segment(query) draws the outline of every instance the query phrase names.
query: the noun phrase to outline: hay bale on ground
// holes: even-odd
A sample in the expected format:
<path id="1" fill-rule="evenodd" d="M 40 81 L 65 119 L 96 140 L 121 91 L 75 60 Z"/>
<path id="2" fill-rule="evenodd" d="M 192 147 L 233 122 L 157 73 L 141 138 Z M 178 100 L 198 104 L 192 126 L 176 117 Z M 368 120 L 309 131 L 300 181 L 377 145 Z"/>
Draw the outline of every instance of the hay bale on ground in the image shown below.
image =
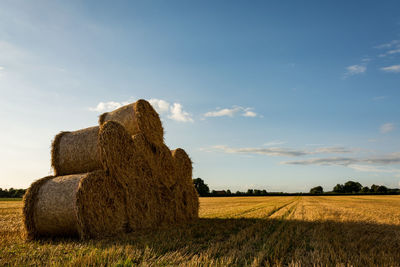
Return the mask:
<path id="1" fill-rule="evenodd" d="M 170 224 L 177 221 L 176 214 L 176 205 L 171 187 L 176 184 L 175 167 L 171 153 L 166 145 L 156 145 L 148 141 L 143 133 L 135 135 L 131 138 L 123 126 L 114 121 L 104 123 L 100 130 L 99 139 L 99 143 L 102 149 L 100 154 L 103 164 L 110 172 L 113 176 L 118 178 L 124 187 L 127 197 L 128 214 L 130 218 L 130 226 L 134 229 L 138 229 Z"/>
<path id="2" fill-rule="evenodd" d="M 173 188 L 173 198 L 175 203 L 176 209 L 176 217 L 178 222 L 186 222 L 191 221 L 198 218 L 199 206 L 198 194 L 194 187 L 192 180 L 192 162 L 186 152 L 182 149 L 179 148 L 172 151 L 172 156 L 174 160 L 175 168 L 176 185 Z"/>
<path id="3" fill-rule="evenodd" d="M 51 176 L 43 178 L 33 183 L 24 197 L 24 223 L 28 239 L 44 236 L 77 236 L 84 238 L 112 235 L 142 229 L 187 222 L 197 218 L 199 205 L 197 194 L 192 183 L 192 162 L 184 150 L 178 149 L 171 152 L 163 142 L 163 130 L 158 115 L 147 101 L 140 100 L 136 103 L 121 108 L 113 112 L 103 114 L 100 118 L 100 127 L 93 127 L 73 132 L 63 132 L 56 136 L 52 148 L 52 165 L 57 175 L 65 175 L 55 177 Z"/>
<path id="4" fill-rule="evenodd" d="M 99 119 L 99 125 L 101 125 L 108 121 L 115 121 L 119 123 L 124 126 L 127 131 L 130 135 L 134 135 L 139 133 L 143 133 L 147 140 L 157 145 L 163 144 L 164 136 L 163 138 L 164 132 L 161 121 L 159 116 L 150 103 L 142 99 L 130 104 L 122 107 L 113 111 L 102 114 Z"/>
<path id="5" fill-rule="evenodd" d="M 54 170 L 56 176 L 89 172 L 95 170 L 102 169 L 102 167 L 99 156 L 98 137 L 99 127 L 97 126 L 71 132 L 62 132 L 57 135 L 52 143 L 51 160 L 51 164 Z"/>
<path id="6" fill-rule="evenodd" d="M 159 223 L 157 217 L 160 212 L 160 208 L 157 202 L 158 191 L 154 174 L 155 170 L 150 166 L 149 159 L 150 155 L 148 155 L 147 146 L 148 142 L 143 134 L 137 134 L 132 138 L 122 125 L 113 121 L 105 122 L 101 127 L 99 137 L 99 143 L 101 147 L 100 156 L 104 166 L 110 173 L 114 177 L 118 180 L 122 187 L 127 198 L 127 212 L 129 220 L 129 225 L 132 230 L 154 227 Z"/>
<path id="7" fill-rule="evenodd" d="M 96 171 L 88 173 L 54 177 L 51 176 L 43 178 L 33 183 L 27 192 L 24 197 L 24 223 L 28 240 L 43 236 L 78 236 L 83 239 L 92 237 L 109 236 L 127 231 L 127 218 L 125 201 L 123 192 L 120 189 L 120 185 L 103 171 Z"/>

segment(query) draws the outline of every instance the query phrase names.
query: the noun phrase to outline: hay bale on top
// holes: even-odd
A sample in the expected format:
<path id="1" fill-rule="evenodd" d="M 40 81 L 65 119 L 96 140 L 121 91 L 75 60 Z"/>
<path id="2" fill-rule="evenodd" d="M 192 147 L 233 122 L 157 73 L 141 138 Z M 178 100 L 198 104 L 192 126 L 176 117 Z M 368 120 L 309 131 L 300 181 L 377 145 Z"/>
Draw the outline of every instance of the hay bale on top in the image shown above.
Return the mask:
<path id="1" fill-rule="evenodd" d="M 130 135 L 134 135 L 139 133 L 143 133 L 147 140 L 157 145 L 163 144 L 163 137 L 164 133 L 161 121 L 159 116 L 150 103 L 146 101 L 141 99 L 136 102 L 122 107 L 113 111 L 102 114 L 99 119 L 99 125 L 101 125 L 108 121 L 115 121 L 119 123 L 124 126 L 127 131 Z"/>
<path id="2" fill-rule="evenodd" d="M 92 127 L 72 132 L 62 132 L 56 136 L 52 144 L 51 162 L 56 176 L 89 172 L 102 168 L 99 152 L 98 140 L 99 126 Z M 108 121 L 116 121 L 122 125 L 131 136 L 139 133 L 143 133 L 148 141 L 158 146 L 163 144 L 163 130 L 160 118 L 157 113 L 147 101 L 143 100 L 138 100 L 137 102 L 124 106 L 111 112 L 102 114 L 99 119 L 99 124 L 102 125 Z"/>
<path id="3" fill-rule="evenodd" d="M 51 160 L 51 164 L 54 170 L 56 176 L 89 172 L 95 170 L 102 169 L 102 167 L 99 156 L 98 137 L 99 127 L 97 126 L 71 132 L 62 132 L 57 135 L 52 143 Z"/>
<path id="4" fill-rule="evenodd" d="M 115 180 L 110 178 L 103 170 L 89 173 L 55 177 L 50 176 L 41 179 L 33 183 L 27 192 L 24 197 L 24 222 L 27 238 L 32 239 L 44 236 L 77 236 L 84 238 L 113 235 L 126 231 L 127 220 L 123 193 L 119 190 L 120 186 Z"/>

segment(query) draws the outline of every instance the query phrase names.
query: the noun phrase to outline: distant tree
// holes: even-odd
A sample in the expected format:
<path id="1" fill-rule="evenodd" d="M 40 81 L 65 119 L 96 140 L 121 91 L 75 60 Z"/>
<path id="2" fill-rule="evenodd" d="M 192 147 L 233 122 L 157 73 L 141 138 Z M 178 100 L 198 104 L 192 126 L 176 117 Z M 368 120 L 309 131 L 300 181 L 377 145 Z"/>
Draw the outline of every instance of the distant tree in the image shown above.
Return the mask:
<path id="1" fill-rule="evenodd" d="M 264 190 L 266 189 L 262 190 L 262 195 L 264 195 L 264 196 L 268 194 L 266 190 Z"/>
<path id="2" fill-rule="evenodd" d="M 370 188 L 366 186 L 362 188 L 360 192 L 365 193 L 369 193 L 370 192 Z"/>
<path id="3" fill-rule="evenodd" d="M 0 198 L 22 198 L 26 191 L 26 189 L 16 189 L 12 188 L 8 189 L 4 189 L 4 190 L 0 188 Z"/>
<path id="4" fill-rule="evenodd" d="M 388 192 L 388 188 L 385 186 L 382 185 L 378 187 L 377 190 L 378 193 L 387 193 Z"/>
<path id="5" fill-rule="evenodd" d="M 254 190 L 254 195 L 259 196 L 263 195 L 262 194 L 262 191 L 257 189 Z"/>
<path id="6" fill-rule="evenodd" d="M 254 195 L 254 190 L 252 189 L 248 189 L 247 191 L 247 195 Z"/>
<path id="7" fill-rule="evenodd" d="M 342 193 L 346 192 L 344 190 L 344 186 L 342 184 L 338 184 L 333 188 L 333 192 L 338 193 Z"/>
<path id="8" fill-rule="evenodd" d="M 239 196 L 242 195 L 242 192 L 238 191 L 236 191 L 235 195 Z"/>
<path id="9" fill-rule="evenodd" d="M 371 187 L 371 190 L 369 191 L 374 192 L 376 193 L 379 187 L 378 185 L 373 184 Z"/>
<path id="10" fill-rule="evenodd" d="M 347 193 L 357 193 L 361 191 L 362 186 L 359 182 L 349 181 L 344 184 L 344 192 Z"/>
<path id="11" fill-rule="evenodd" d="M 204 196 L 208 195 L 210 190 L 209 189 L 208 185 L 203 182 L 205 181 L 200 178 L 195 178 L 197 179 L 193 179 L 193 183 L 195 187 L 195 188 L 200 196 Z"/>
<path id="12" fill-rule="evenodd" d="M 226 192 L 227 195 L 232 195 L 231 190 L 228 189 Z"/>
<path id="13" fill-rule="evenodd" d="M 322 194 L 323 192 L 323 188 L 322 186 L 319 186 L 312 188 L 310 191 L 311 194 Z"/>

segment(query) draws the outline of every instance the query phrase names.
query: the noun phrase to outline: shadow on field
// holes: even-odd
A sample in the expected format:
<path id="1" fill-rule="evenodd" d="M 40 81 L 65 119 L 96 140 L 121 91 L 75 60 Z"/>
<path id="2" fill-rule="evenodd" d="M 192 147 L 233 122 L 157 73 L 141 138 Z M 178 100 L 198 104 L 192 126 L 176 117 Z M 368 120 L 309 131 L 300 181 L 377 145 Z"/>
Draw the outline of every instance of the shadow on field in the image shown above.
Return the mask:
<path id="1" fill-rule="evenodd" d="M 120 246 L 134 250 L 142 251 L 142 258 L 137 259 L 136 264 L 146 260 L 145 250 L 150 250 L 152 255 L 160 260 L 164 258 L 165 262 L 179 264 L 179 259 L 182 263 L 195 259 L 200 260 L 204 259 L 227 262 L 231 259 L 235 263 L 240 264 L 251 263 L 255 259 L 260 264 L 287 264 L 294 263 L 313 264 L 345 263 L 355 265 L 397 265 L 400 261 L 400 226 L 368 223 L 348 222 L 341 223 L 332 221 L 307 221 L 276 219 L 211 219 L 203 218 L 194 223 L 152 231 L 137 232 L 118 238 L 83 242 L 102 249 Z M 69 242 L 65 239 L 47 240 L 52 243 Z"/>

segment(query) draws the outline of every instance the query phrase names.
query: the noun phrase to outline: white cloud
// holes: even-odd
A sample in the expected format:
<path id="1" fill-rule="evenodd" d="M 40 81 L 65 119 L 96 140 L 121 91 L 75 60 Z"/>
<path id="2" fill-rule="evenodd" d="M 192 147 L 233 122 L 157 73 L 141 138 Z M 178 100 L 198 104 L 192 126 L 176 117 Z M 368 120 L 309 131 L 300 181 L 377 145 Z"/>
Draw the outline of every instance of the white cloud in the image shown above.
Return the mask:
<path id="1" fill-rule="evenodd" d="M 393 66 L 383 67 L 380 69 L 384 71 L 386 72 L 390 72 L 399 73 L 400 71 L 400 65 L 391 65 Z"/>
<path id="2" fill-rule="evenodd" d="M 4 70 L 4 67 L 2 66 L 0 66 L 0 71 Z"/>
<path id="3" fill-rule="evenodd" d="M 241 109 L 241 107 L 234 107 L 230 109 L 228 108 L 227 108 L 215 111 L 211 111 L 204 114 L 205 117 L 219 117 L 226 116 L 233 117 L 235 113 L 239 112 Z"/>
<path id="4" fill-rule="evenodd" d="M 102 102 L 98 103 L 96 107 L 90 108 L 88 109 L 91 111 L 102 113 L 114 110 L 123 106 L 129 104 L 129 102 L 120 102 L 110 101 L 108 102 Z"/>
<path id="5" fill-rule="evenodd" d="M 167 101 L 159 99 L 150 99 L 149 102 L 157 112 L 161 114 L 166 113 L 168 112 L 170 108 L 170 104 Z"/>
<path id="6" fill-rule="evenodd" d="M 388 133 L 394 130 L 395 127 L 393 123 L 386 123 L 380 126 L 380 132 L 383 133 Z"/>
<path id="7" fill-rule="evenodd" d="M 258 114 L 253 111 L 248 109 L 246 110 L 245 110 L 243 114 L 242 115 L 242 116 L 247 117 L 256 117 L 257 115 Z"/>
<path id="8" fill-rule="evenodd" d="M 191 113 L 190 115 L 189 113 L 184 111 L 182 105 L 178 103 L 174 103 L 170 108 L 170 113 L 171 113 L 168 117 L 171 119 L 182 122 L 191 122 L 195 121 L 192 119 Z"/>
<path id="9" fill-rule="evenodd" d="M 178 103 L 173 103 L 172 105 L 168 102 L 164 100 L 160 99 L 150 99 L 149 102 L 157 112 L 161 115 L 166 115 L 169 119 L 181 122 L 192 122 L 194 121 L 191 114 L 183 110 L 182 104 Z M 134 99 L 130 99 L 130 101 L 118 102 L 115 101 L 103 102 L 98 103 L 96 107 L 89 108 L 90 111 L 101 113 L 111 111 L 135 101 Z"/>
<path id="10" fill-rule="evenodd" d="M 234 117 L 236 114 L 241 113 L 241 116 L 248 117 L 257 117 L 258 114 L 252 110 L 254 109 L 249 107 L 245 108 L 240 106 L 234 106 L 231 108 L 218 109 L 214 111 L 210 111 L 204 114 L 205 117 L 222 117 L 226 116 L 230 117 Z"/>
<path id="11" fill-rule="evenodd" d="M 355 75 L 364 73 L 366 71 L 367 67 L 364 65 L 353 65 L 346 67 L 346 71 L 345 75 L 346 77 Z"/>

